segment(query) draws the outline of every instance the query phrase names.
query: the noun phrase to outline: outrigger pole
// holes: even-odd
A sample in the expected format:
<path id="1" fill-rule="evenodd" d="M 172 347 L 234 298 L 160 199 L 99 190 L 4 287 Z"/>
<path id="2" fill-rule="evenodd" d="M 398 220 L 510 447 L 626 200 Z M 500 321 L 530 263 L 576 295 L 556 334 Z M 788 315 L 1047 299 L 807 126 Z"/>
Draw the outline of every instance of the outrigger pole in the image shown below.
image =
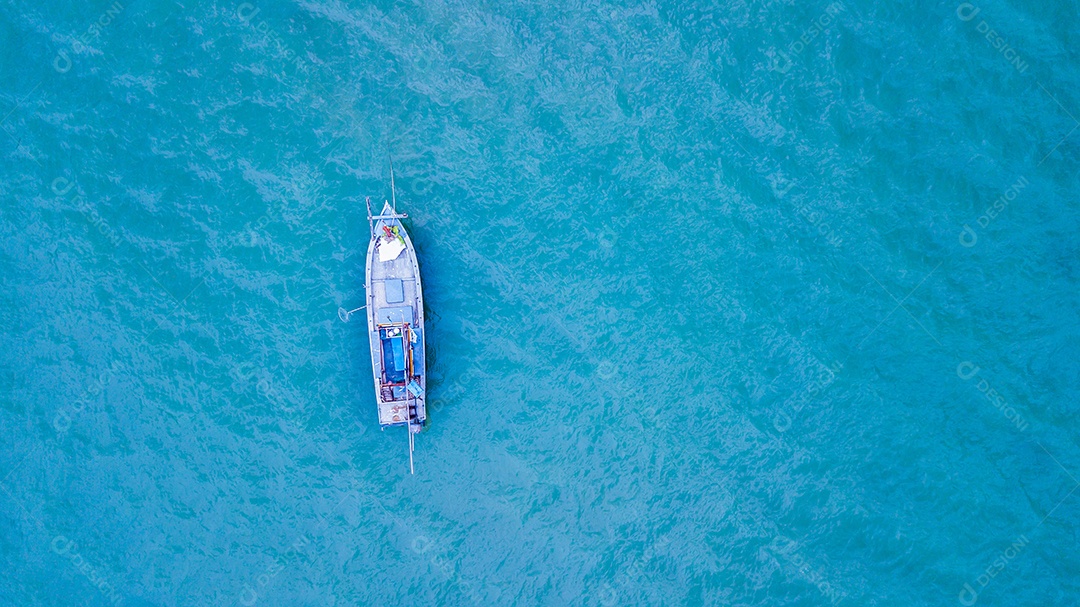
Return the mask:
<path id="1" fill-rule="evenodd" d="M 372 238 L 374 238 L 374 225 L 373 216 L 371 210 L 370 202 L 370 198 L 368 195 L 365 199 L 366 204 L 369 223 L 369 230 Z"/>

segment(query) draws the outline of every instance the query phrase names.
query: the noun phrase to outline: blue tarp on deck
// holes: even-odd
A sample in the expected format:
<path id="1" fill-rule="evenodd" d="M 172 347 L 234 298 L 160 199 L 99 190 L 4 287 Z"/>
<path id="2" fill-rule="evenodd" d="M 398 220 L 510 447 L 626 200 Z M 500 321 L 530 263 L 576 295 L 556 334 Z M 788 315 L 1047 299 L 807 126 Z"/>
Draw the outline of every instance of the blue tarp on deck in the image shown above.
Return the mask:
<path id="1" fill-rule="evenodd" d="M 389 339 L 392 350 L 394 366 L 395 371 L 405 371 L 405 360 L 402 336 Z"/>

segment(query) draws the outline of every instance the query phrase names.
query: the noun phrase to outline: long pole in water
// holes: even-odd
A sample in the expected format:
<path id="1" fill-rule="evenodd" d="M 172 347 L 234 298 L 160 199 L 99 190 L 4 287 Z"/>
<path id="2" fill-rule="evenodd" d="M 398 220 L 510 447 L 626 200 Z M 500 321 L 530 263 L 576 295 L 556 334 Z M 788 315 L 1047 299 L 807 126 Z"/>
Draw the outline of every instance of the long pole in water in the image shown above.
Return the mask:
<path id="1" fill-rule="evenodd" d="M 414 448 L 414 438 L 412 428 L 412 416 L 409 410 L 409 392 L 406 386 L 407 423 L 406 427 L 409 437 L 410 474 L 415 474 L 413 454 Z M 392 207 L 394 215 L 397 215 L 396 206 L 396 192 L 392 156 L 388 155 L 391 177 L 392 199 Z M 406 325 L 403 337 L 404 345 L 408 345 L 407 339 L 409 331 Z M 409 376 L 411 377 L 412 368 L 410 363 L 409 368 Z"/>
<path id="2" fill-rule="evenodd" d="M 415 474 L 413 454 L 414 450 L 414 438 L 412 428 L 412 417 L 411 408 L 409 404 L 411 396 L 408 386 L 412 376 L 413 371 L 411 345 L 411 327 L 406 323 L 403 327 L 402 335 L 403 347 L 403 351 L 406 352 L 406 365 L 407 373 L 405 394 L 406 396 L 406 411 L 407 423 L 406 428 L 408 433 L 409 441 L 410 473 Z"/>
<path id="3" fill-rule="evenodd" d="M 410 473 L 414 475 L 415 473 L 413 460 L 414 440 L 414 436 L 413 436 L 411 416 L 407 425 L 407 431 L 409 435 L 409 446 L 410 468 Z"/>
<path id="4" fill-rule="evenodd" d="M 390 166 L 391 177 L 392 197 L 392 207 L 395 214 L 396 214 L 396 192 L 394 182 L 394 174 L 392 161 L 392 157 L 388 155 Z"/>

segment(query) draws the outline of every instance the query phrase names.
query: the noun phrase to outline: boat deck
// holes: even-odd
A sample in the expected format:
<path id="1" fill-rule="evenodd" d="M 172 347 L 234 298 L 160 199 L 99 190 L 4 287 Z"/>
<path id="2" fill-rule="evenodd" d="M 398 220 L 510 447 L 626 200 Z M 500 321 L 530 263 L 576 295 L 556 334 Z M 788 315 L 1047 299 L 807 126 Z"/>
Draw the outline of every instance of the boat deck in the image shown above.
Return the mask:
<path id="1" fill-rule="evenodd" d="M 370 254 L 368 285 L 369 334 L 374 374 L 376 378 L 385 377 L 392 382 L 388 385 L 377 381 L 376 392 L 380 425 L 406 424 L 410 418 L 408 406 L 416 407 L 415 416 L 422 421 L 426 419 L 425 393 L 426 388 L 422 297 L 415 254 L 411 241 L 398 219 L 376 221 L 375 228 L 378 237 Z M 379 260 L 379 248 L 386 245 L 381 238 L 384 225 L 397 226 L 407 246 L 395 259 L 384 261 Z M 410 354 L 414 373 L 408 378 L 401 369 L 389 366 Z M 408 324 L 415 339 L 408 340 L 410 348 L 405 349 L 399 328 L 403 323 Z M 408 395 L 406 384 L 415 379 L 419 385 L 422 396 Z M 389 336 L 378 325 L 396 325 L 399 329 L 395 336 Z"/>

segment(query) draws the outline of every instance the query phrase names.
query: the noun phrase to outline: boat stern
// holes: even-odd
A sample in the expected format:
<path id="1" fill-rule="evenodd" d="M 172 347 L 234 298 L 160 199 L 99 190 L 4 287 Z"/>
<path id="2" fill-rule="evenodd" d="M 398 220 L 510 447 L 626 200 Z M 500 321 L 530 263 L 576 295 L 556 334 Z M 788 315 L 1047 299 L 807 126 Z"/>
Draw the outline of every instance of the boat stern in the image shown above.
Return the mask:
<path id="1" fill-rule="evenodd" d="M 406 400 L 395 400 L 385 401 L 380 397 L 378 401 L 379 422 L 382 427 L 405 425 L 411 422 L 414 425 L 426 425 L 426 406 L 422 398 L 418 398 Z"/>

